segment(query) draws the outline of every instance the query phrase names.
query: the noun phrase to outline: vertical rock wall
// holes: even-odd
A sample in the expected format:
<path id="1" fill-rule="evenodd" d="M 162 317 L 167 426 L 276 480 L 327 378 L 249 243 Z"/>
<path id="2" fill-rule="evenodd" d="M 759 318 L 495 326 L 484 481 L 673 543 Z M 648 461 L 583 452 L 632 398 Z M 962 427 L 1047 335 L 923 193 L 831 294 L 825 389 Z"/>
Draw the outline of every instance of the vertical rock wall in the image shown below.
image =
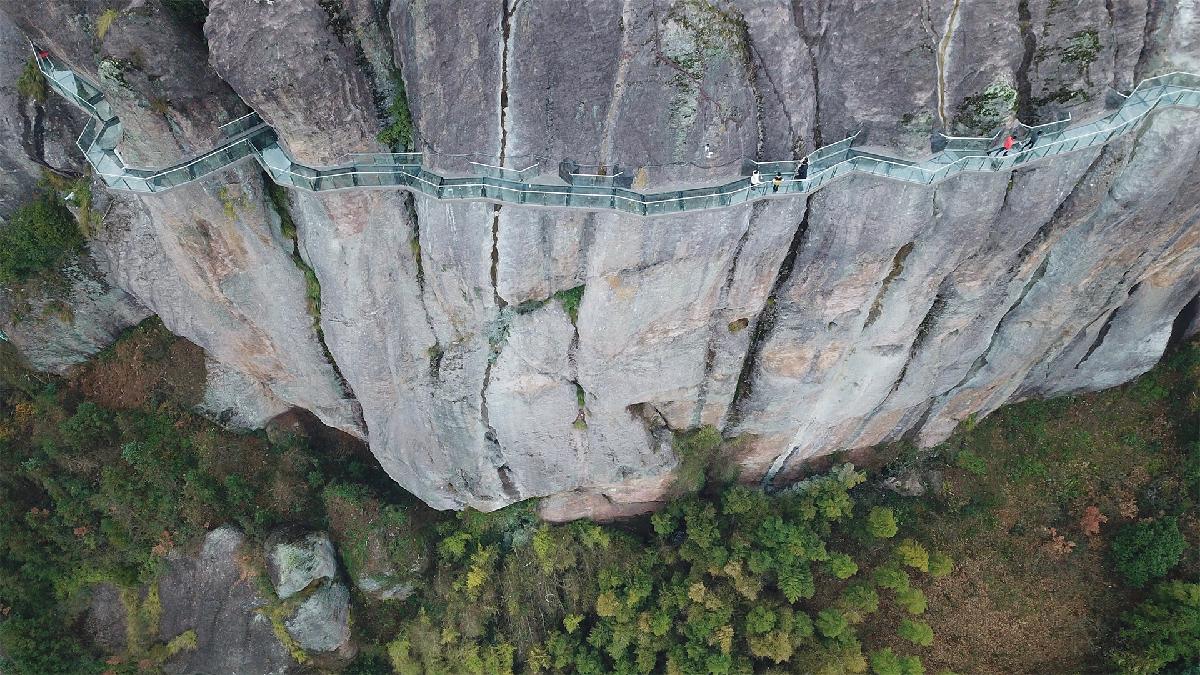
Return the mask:
<path id="1" fill-rule="evenodd" d="M 252 164 L 165 196 L 118 199 L 102 248 L 117 283 L 220 363 L 263 385 L 278 402 L 310 408 L 328 423 L 364 435 L 392 478 L 437 508 L 491 508 L 542 495 L 544 516 L 557 519 L 627 513 L 653 505 L 670 483 L 672 433 L 709 424 L 723 431 L 746 480 L 787 480 L 805 458 L 910 436 L 936 444 L 960 421 L 1016 399 L 1112 386 L 1150 368 L 1179 326 L 1176 318 L 1197 295 L 1197 112 L 1157 114 L 1139 135 L 1008 174 L 966 175 L 931 188 L 854 176 L 809 197 L 658 218 L 472 203 L 440 203 L 398 192 L 289 193 L 276 205 Z M 676 0 L 564 3 L 547 0 L 493 0 L 469 4 L 211 0 L 203 40 L 151 2 L 123 13 L 100 46 L 88 30 L 99 6 L 57 0 L 37 16 L 10 2 L 1 5 L 24 28 L 90 75 L 133 43 L 152 51 L 168 39 L 213 68 L 178 69 L 148 57 L 118 90 L 131 158 L 186 153 L 247 104 L 260 112 L 299 159 L 320 164 L 354 152 L 378 152 L 400 76 L 412 114 L 416 149 L 441 171 L 471 171 L 471 162 L 554 171 L 561 159 L 629 172 L 638 187 L 668 187 L 735 176 L 748 159 L 790 159 L 860 130 L 860 142 L 924 154 L 935 131 L 978 132 L 1015 112 L 1028 122 L 1097 114 L 1115 88 L 1176 68 L 1200 70 L 1196 14 L 1188 2 L 1130 2 L 870 3 Z M 320 285 L 318 332 L 306 307 L 306 267 Z M 171 100 L 167 114 L 152 113 L 151 99 Z M 296 223 L 294 243 L 280 229 L 281 218 Z"/>

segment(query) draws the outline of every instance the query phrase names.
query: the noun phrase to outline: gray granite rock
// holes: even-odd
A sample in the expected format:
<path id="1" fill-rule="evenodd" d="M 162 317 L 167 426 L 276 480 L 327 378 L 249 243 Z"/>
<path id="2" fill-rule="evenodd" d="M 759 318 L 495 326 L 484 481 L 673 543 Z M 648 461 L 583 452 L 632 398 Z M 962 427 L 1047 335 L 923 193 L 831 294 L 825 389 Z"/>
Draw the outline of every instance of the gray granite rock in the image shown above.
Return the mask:
<path id="1" fill-rule="evenodd" d="M 327 579 L 333 579 L 337 574 L 337 561 L 332 543 L 325 533 L 310 533 L 301 538 L 277 543 L 268 547 L 268 571 L 277 596 L 281 599 L 286 599 L 306 589 L 315 582 Z"/>
<path id="2" fill-rule="evenodd" d="M 286 649 L 276 638 L 270 620 L 259 610 L 267 604 L 253 582 L 243 572 L 240 557 L 244 555 L 245 537 L 231 527 L 222 527 L 208 533 L 198 557 L 173 555 L 168 561 L 166 574 L 158 581 L 162 610 L 159 633 L 165 640 L 193 629 L 197 637 L 197 649 L 182 651 L 163 665 L 167 673 L 264 673 L 279 674 L 291 672 L 295 665 Z"/>
<path id="3" fill-rule="evenodd" d="M 746 480 L 789 480 L 806 458 L 909 436 L 929 445 L 1008 401 L 1113 386 L 1150 368 L 1170 341 L 1190 332 L 1196 295 L 1198 116 L 1176 110 L 1156 116 L 1141 135 L 1006 174 L 962 176 L 932 188 L 853 176 L 812 197 L 658 218 L 472 203 L 441 203 L 388 191 L 288 195 L 301 255 L 321 284 L 320 334 L 305 309 L 305 279 L 264 200 L 260 173 L 245 166 L 168 195 L 115 201 L 108 230 L 92 246 L 116 286 L 280 404 L 308 408 L 329 424 L 366 438 L 389 476 L 434 507 L 491 509 L 537 495 L 545 518 L 615 517 L 656 507 L 672 480 L 672 432 L 713 424 L 731 440 L 730 459 Z M 102 82 L 131 120 L 125 146 L 131 157 L 169 158 L 196 146 L 245 101 L 266 116 L 292 151 L 316 163 L 383 147 L 377 141 L 399 72 L 412 110 L 416 144 L 432 167 L 465 172 L 472 161 L 553 172 L 561 158 L 627 170 L 639 187 L 664 188 L 736 175 L 750 159 L 790 159 L 861 129 L 860 142 L 923 157 L 938 132 L 995 126 L 1014 111 L 1027 121 L 1096 115 L 1112 92 L 1173 69 L 1200 71 L 1197 13 L 1190 2 L 960 2 L 792 3 L 773 1 L 563 3 L 547 0 L 478 3 L 394 2 L 385 11 L 367 0 L 338 3 L 212 0 L 203 43 L 152 3 L 121 16 L 101 45 L 90 30 L 101 5 L 91 0 L 53 0 L 40 12 L 13 0 L 0 0 L 13 21 L 90 76 L 105 58 L 131 59 L 134 44 L 153 51 L 124 85 Z M 582 286 L 578 317 L 568 317 L 554 296 Z M 165 63 L 159 49 L 172 40 L 196 69 Z M 165 117 L 149 112 L 150 99 L 165 96 L 173 103 Z"/>
<path id="4" fill-rule="evenodd" d="M 327 581 L 322 584 L 300 604 L 293 616 L 285 621 L 285 627 L 300 647 L 307 651 L 316 652 L 333 652 L 346 647 L 350 639 L 350 595 L 348 590 L 343 584 Z"/>

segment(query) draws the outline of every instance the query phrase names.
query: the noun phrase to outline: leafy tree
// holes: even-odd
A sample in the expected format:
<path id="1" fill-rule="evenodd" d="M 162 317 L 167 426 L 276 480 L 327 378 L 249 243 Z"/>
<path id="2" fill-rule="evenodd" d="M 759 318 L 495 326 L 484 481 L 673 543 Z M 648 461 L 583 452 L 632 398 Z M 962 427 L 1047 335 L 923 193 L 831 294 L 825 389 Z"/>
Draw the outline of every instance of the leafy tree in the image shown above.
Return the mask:
<path id="1" fill-rule="evenodd" d="M 896 549 L 897 556 L 902 563 L 909 566 L 924 572 L 929 572 L 929 556 L 924 546 L 912 539 L 904 539 L 899 544 Z"/>
<path id="2" fill-rule="evenodd" d="M 679 460 L 679 465 L 676 471 L 675 489 L 682 493 L 694 493 L 703 488 L 706 482 L 708 469 L 722 440 L 720 433 L 715 427 L 706 426 L 694 431 L 676 434 L 673 445 L 674 451 Z M 564 309 L 575 318 L 583 293 L 583 286 L 560 293 Z"/>
<path id="3" fill-rule="evenodd" d="M 831 572 L 837 579 L 847 579 L 858 572 L 858 566 L 850 556 L 845 554 L 832 554 L 828 562 Z"/>
<path id="4" fill-rule="evenodd" d="M 910 588 L 896 591 L 896 599 L 898 604 L 906 610 L 909 614 L 919 615 L 923 614 L 926 608 L 926 598 L 923 592 L 919 588 Z"/>
<path id="5" fill-rule="evenodd" d="M 394 94 L 392 102 L 389 107 L 391 122 L 378 136 L 378 140 L 385 145 L 401 152 L 407 151 L 412 147 L 413 123 L 402 77 L 397 72 L 393 78 L 394 86 Z"/>
<path id="6" fill-rule="evenodd" d="M 748 635 L 760 635 L 768 632 L 775 628 L 777 617 L 776 613 L 770 609 L 761 605 L 755 605 L 747 615 L 745 621 L 745 629 Z"/>
<path id="7" fill-rule="evenodd" d="M 873 507 L 870 511 L 867 518 L 867 530 L 870 535 L 877 538 L 892 538 L 898 531 L 898 527 L 893 510 L 885 507 Z"/>
<path id="8" fill-rule="evenodd" d="M 931 627 L 927 623 L 908 619 L 904 619 L 900 625 L 897 631 L 898 636 L 920 646 L 928 647 L 932 645 L 934 638 L 934 634 Z"/>
<path id="9" fill-rule="evenodd" d="M 942 578 L 947 576 L 953 572 L 954 563 L 952 557 L 940 552 L 932 552 L 929 557 L 929 572 L 932 577 L 937 578 Z"/>
<path id="10" fill-rule="evenodd" d="M 20 95 L 37 103 L 44 103 L 48 96 L 48 85 L 35 59 L 30 57 L 16 83 L 17 90 Z"/>
<path id="11" fill-rule="evenodd" d="M 10 283 L 23 281 L 41 271 L 51 269 L 63 263 L 68 257 L 82 248 L 84 240 L 72 214 L 58 197 L 52 194 L 41 194 L 28 203 L 14 211 L 8 224 L 0 230 L 0 282 Z"/>
<path id="12" fill-rule="evenodd" d="M 849 584 L 843 592 L 838 604 L 839 608 L 843 611 L 852 622 L 860 622 L 868 615 L 878 610 L 879 604 L 879 596 L 875 589 L 865 582 Z"/>
<path id="13" fill-rule="evenodd" d="M 1123 672 L 1142 674 L 1158 673 L 1172 666 L 1182 667 L 1200 661 L 1200 583 L 1189 583 L 1181 581 L 1159 582 L 1148 599 L 1122 617 L 1123 627 L 1119 633 L 1121 646 L 1112 656 L 1113 664 Z"/>
<path id="14" fill-rule="evenodd" d="M 1187 544 L 1178 526 L 1178 519 L 1173 516 L 1130 524 L 1121 529 L 1113 539 L 1111 552 L 1116 568 L 1132 587 L 1141 588 L 1153 579 L 1163 577 L 1178 563 Z"/>
<path id="15" fill-rule="evenodd" d="M 773 630 L 763 635 L 751 636 L 748 641 L 750 652 L 754 657 L 762 659 L 769 659 L 777 664 L 790 660 L 794 651 L 793 641 L 788 633 L 782 630 Z"/>
<path id="16" fill-rule="evenodd" d="M 896 591 L 907 590 L 910 586 L 909 574 L 894 564 L 888 564 L 877 569 L 874 574 L 875 583 L 882 588 L 887 588 Z"/>
<path id="17" fill-rule="evenodd" d="M 875 675 L 903 675 L 900 657 L 895 654 L 891 648 L 886 648 L 873 652 L 869 658 L 871 672 Z"/>
<path id="18" fill-rule="evenodd" d="M 836 638 L 844 634 L 850 625 L 845 615 L 832 607 L 819 611 L 815 624 L 816 629 L 825 637 L 832 639 Z"/>

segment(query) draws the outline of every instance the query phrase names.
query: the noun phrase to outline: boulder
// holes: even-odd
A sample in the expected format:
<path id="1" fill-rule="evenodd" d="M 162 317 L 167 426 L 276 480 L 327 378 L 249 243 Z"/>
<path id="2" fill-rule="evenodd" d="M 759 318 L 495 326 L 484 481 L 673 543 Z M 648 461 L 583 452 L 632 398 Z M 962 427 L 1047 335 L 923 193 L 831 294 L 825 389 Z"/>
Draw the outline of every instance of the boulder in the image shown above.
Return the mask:
<path id="1" fill-rule="evenodd" d="M 293 615 L 284 622 L 289 633 L 304 650 L 314 652 L 332 652 L 343 650 L 350 644 L 350 594 L 345 585 L 331 580 L 325 580 L 300 604 Z"/>
<path id="2" fill-rule="evenodd" d="M 337 561 L 332 543 L 325 533 L 310 533 L 300 538 L 268 546 L 268 570 L 277 595 L 281 600 L 287 599 L 306 589 L 315 581 L 335 578 L 338 570 Z"/>

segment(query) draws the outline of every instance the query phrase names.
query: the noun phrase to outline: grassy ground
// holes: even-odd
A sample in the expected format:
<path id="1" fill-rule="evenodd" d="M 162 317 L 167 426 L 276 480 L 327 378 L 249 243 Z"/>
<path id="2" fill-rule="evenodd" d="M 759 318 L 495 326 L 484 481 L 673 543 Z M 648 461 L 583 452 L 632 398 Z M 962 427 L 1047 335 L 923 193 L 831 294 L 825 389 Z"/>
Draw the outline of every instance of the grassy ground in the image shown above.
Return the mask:
<path id="1" fill-rule="evenodd" d="M 959 564 L 953 576 L 935 582 L 929 594 L 928 620 L 938 636 L 925 661 L 929 671 L 1033 673 L 1107 671 L 1105 658 L 1119 614 L 1141 598 L 1115 575 L 1106 557 L 1112 534 L 1124 523 L 1182 512 L 1181 526 L 1191 544 L 1176 575 L 1189 578 L 1200 576 L 1200 527 L 1195 506 L 1200 498 L 1182 476 L 1188 454 L 1199 452 L 1200 424 L 1200 346 L 1194 344 L 1174 352 L 1152 372 L 1125 386 L 1093 394 L 1015 404 L 960 432 L 932 451 L 891 448 L 900 454 L 884 471 L 895 474 L 913 470 L 923 475 L 940 474 L 944 483 L 940 494 L 911 498 L 883 496 L 922 537 L 953 556 Z M 1097 533 L 1085 533 L 1087 509 L 1093 506 L 1104 518 Z"/>

